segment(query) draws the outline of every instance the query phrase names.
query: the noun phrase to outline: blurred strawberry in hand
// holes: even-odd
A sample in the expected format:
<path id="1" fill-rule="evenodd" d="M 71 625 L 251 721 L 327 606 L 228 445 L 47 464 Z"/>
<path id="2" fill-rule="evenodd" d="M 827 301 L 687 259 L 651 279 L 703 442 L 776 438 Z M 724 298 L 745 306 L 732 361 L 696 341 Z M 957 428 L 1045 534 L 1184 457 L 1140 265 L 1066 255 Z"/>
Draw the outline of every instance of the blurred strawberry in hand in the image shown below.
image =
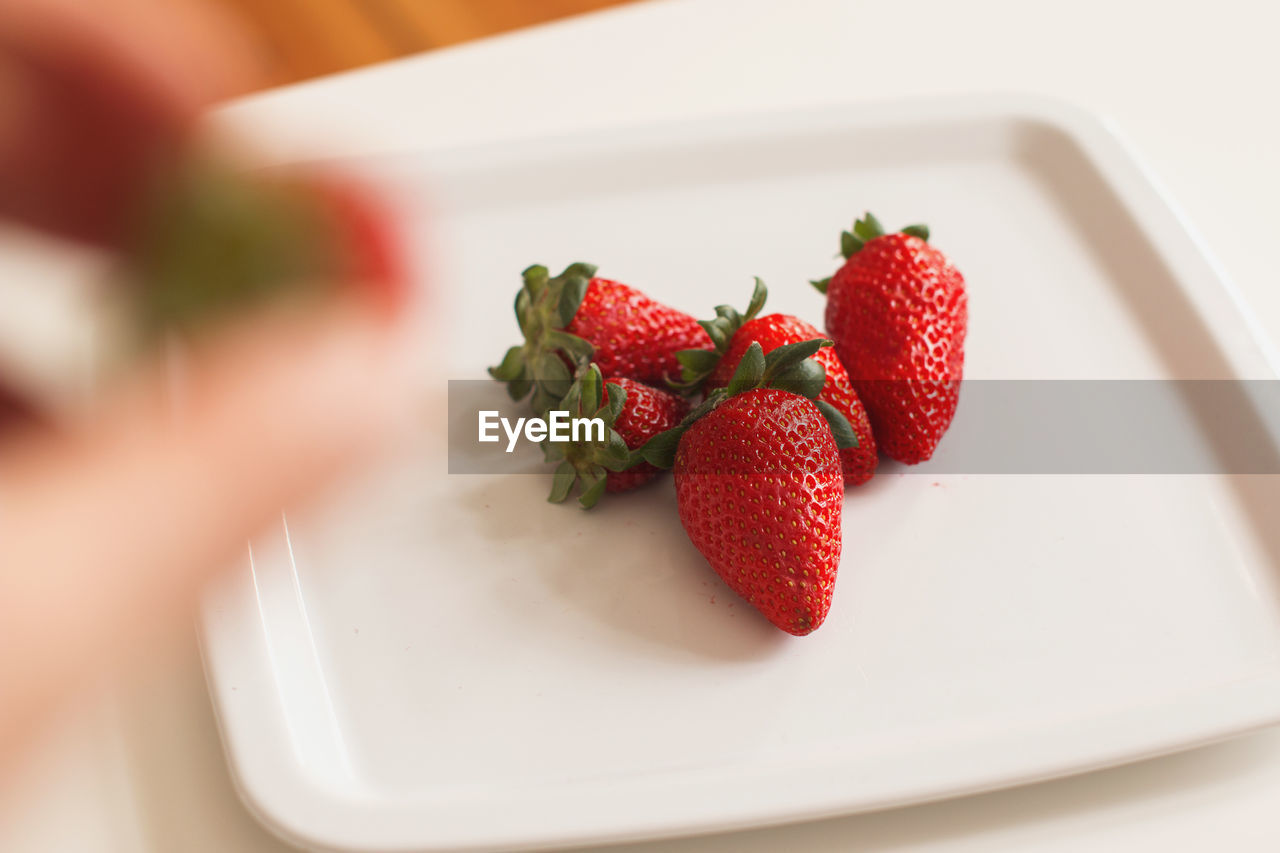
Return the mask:
<path id="1" fill-rule="evenodd" d="M 210 321 L 284 294 L 308 294 L 346 283 L 358 283 L 371 302 L 388 311 L 394 310 L 406 296 L 405 266 L 390 216 L 372 193 L 353 180 L 321 174 L 242 172 L 210 160 L 192 160 L 157 185 L 136 230 L 137 238 L 126 258 L 126 273 L 135 289 L 138 320 L 145 335 L 154 336 L 170 329 L 191 330 Z"/>

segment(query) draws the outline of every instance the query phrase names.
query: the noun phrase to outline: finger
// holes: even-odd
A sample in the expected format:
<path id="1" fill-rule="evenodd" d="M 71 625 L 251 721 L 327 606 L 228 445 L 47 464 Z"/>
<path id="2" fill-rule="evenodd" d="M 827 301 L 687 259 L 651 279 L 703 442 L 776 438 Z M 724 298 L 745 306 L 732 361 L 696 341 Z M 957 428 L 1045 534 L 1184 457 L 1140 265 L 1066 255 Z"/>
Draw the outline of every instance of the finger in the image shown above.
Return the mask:
<path id="1" fill-rule="evenodd" d="M 243 91 L 256 78 L 256 64 L 235 26 L 208 6 L 191 1 L 167 3 L 150 0 L 117 0 L 102 5 L 70 0 L 43 0 L 39 3 L 0 0 L 0 213 L 67 236 L 113 246 L 128 237 L 128 211 L 136 209 L 153 169 L 183 144 L 198 113 L 210 103 Z"/>
<path id="2" fill-rule="evenodd" d="M 127 393 L 91 432 L 27 442 L 0 458 L 0 620 L 11 654 L 0 657 L 0 759 L 60 697 L 103 662 L 117 658 L 149 634 L 186 615 L 202 580 L 243 552 L 247 538 L 369 453 L 406 422 L 410 397 L 396 339 L 388 337 L 385 323 L 348 308 L 318 318 L 287 315 L 260 319 L 190 356 L 182 375 L 179 412 L 161 406 L 161 372 Z"/>

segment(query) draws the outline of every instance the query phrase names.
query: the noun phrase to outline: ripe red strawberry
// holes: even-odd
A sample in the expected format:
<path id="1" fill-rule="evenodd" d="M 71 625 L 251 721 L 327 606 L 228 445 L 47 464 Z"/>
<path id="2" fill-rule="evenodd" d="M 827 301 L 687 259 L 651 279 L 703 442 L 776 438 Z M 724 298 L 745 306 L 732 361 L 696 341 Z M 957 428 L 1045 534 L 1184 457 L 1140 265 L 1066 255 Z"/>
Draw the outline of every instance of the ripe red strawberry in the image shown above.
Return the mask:
<path id="1" fill-rule="evenodd" d="M 316 203 L 332 221 L 338 255 L 336 259 L 337 275 L 340 280 L 359 283 L 379 306 L 391 312 L 401 307 L 408 295 L 409 275 L 406 254 L 398 231 L 393 225 L 393 214 L 383 199 L 370 188 L 347 176 L 325 174 L 308 177 L 309 182 L 316 195 Z"/>
<path id="2" fill-rule="evenodd" d="M 625 401 L 613 427 L 631 451 L 640 448 L 651 438 L 659 433 L 676 427 L 689 412 L 689 403 L 684 397 L 625 378 L 606 379 L 605 391 L 606 401 L 610 398 L 610 386 L 616 386 L 623 391 Z M 626 491 L 653 480 L 660 470 L 645 461 L 621 471 L 610 471 L 607 476 L 607 492 Z"/>
<path id="3" fill-rule="evenodd" d="M 603 379 L 599 366 L 593 363 L 583 370 L 564 399 L 555 409 L 569 412 L 570 417 L 599 418 L 604 422 L 605 432 L 603 438 L 591 436 L 568 442 L 542 442 L 547 461 L 559 461 L 549 501 L 564 501 L 577 483 L 583 488 L 579 501 L 585 509 L 594 506 L 604 491 L 619 492 L 633 489 L 654 479 L 660 471 L 652 465 L 630 454 L 656 435 L 677 426 L 690 408 L 685 398 L 623 377 Z"/>
<path id="4" fill-rule="evenodd" d="M 766 355 L 781 346 L 824 337 L 813 325 L 791 315 L 777 314 L 757 316 L 767 298 L 767 289 L 762 280 L 756 277 L 756 287 L 746 313 L 741 315 L 729 306 L 718 306 L 716 319 L 703 324 L 718 348 L 714 355 L 699 351 L 677 354 L 684 366 L 683 385 L 694 382 L 710 367 L 703 388 L 712 389 L 726 386 L 752 341 L 760 343 Z M 830 404 L 848 420 L 857 439 L 857 446 L 842 449 L 840 453 L 846 487 L 862 484 L 872 478 L 878 462 L 876 447 L 868 417 L 835 350 L 823 347 L 811 357 L 825 369 L 826 381 L 818 398 Z"/>
<path id="5" fill-rule="evenodd" d="M 633 287 L 608 279 L 593 277 L 578 309 L 565 330 L 590 342 L 595 348 L 594 359 L 607 375 L 631 378 L 652 385 L 660 385 L 668 376 L 678 376 L 679 366 L 674 353 L 684 349 L 704 349 L 712 346 L 709 337 L 692 316 L 657 302 Z"/>
<path id="6" fill-rule="evenodd" d="M 516 315 L 526 342 L 508 350 L 499 366 L 489 369 L 492 376 L 507 383 L 512 399 L 522 399 L 532 388 L 534 412 L 545 413 L 566 393 L 573 371 L 593 360 L 606 375 L 631 379 L 655 386 L 662 384 L 666 377 L 679 375 L 675 352 L 689 348 L 710 349 L 711 341 L 693 317 L 661 304 L 630 286 L 595 276 L 596 266 L 577 262 L 552 279 L 544 266 L 533 265 L 523 272 L 523 286 L 516 299 Z"/>
<path id="7" fill-rule="evenodd" d="M 821 625 L 829 611 L 840 557 L 843 486 L 838 450 L 825 419 L 811 400 L 777 389 L 756 389 L 731 398 L 690 427 L 680 443 L 674 466 L 676 494 L 682 524 L 693 543 L 723 580 L 776 626 L 794 635 L 806 635 Z"/>
<path id="8" fill-rule="evenodd" d="M 833 277 L 813 284 L 828 296 L 825 325 L 867 411 L 879 448 L 887 455 L 908 465 L 928 460 L 954 417 L 962 377 L 967 316 L 967 298 L 963 276 L 942 253 L 927 243 L 928 231 L 924 226 L 912 226 L 899 233 L 886 234 L 871 213 L 842 235 L 842 254 L 848 259 Z"/>
<path id="9" fill-rule="evenodd" d="M 191 328 L 283 293 L 309 293 L 325 286 L 358 281 L 378 304 L 391 311 L 404 299 L 405 269 L 390 217 L 370 192 L 352 180 L 317 174 L 264 175 L 243 173 L 220 163 L 193 161 L 174 171 L 159 187 L 139 221 L 136 243 L 127 256 L 127 272 L 136 285 L 138 321 L 145 334 L 156 334 L 172 328 Z"/>
<path id="10" fill-rule="evenodd" d="M 776 626 L 794 635 L 806 635 L 821 625 L 829 611 L 841 552 L 843 489 L 838 439 L 851 440 L 849 425 L 829 422 L 832 409 L 800 395 L 771 387 L 789 358 L 810 355 L 825 342 L 811 341 L 777 349 L 766 358 L 758 342 L 752 342 L 728 387 L 714 391 L 685 425 L 655 438 L 641 451 L 645 459 L 661 463 L 670 462 L 673 440 L 675 485 L 680 518 L 687 534 L 718 575 Z M 817 384 L 805 383 L 814 395 L 821 387 L 822 373 L 814 366 Z"/>

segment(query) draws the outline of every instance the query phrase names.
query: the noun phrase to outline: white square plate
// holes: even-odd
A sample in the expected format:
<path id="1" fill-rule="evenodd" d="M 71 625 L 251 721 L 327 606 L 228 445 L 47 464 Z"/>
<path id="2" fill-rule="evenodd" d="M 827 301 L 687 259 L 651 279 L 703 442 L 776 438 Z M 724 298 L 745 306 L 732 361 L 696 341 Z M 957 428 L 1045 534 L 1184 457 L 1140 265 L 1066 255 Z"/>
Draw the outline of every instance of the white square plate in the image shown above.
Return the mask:
<path id="1" fill-rule="evenodd" d="M 895 465 L 846 497 L 842 570 L 828 623 L 806 639 L 780 634 L 722 585 L 682 533 L 669 480 L 589 512 L 545 503 L 546 477 L 447 474 L 443 433 L 425 427 L 423 442 L 315 516 L 254 545 L 251 560 L 206 602 L 203 615 L 205 659 L 231 762 L 248 805 L 283 836 L 314 847 L 369 850 L 476 849 L 552 846 L 729 829 L 910 803 L 1046 778 L 1192 746 L 1280 719 L 1280 620 L 1272 585 L 1280 537 L 1267 518 L 1280 496 L 1275 477 L 914 475 Z M 822 300 L 804 281 L 832 270 L 837 232 L 867 208 L 891 225 L 924 220 L 969 280 L 971 312 L 966 379 L 1275 378 L 1272 362 L 1217 271 L 1116 137 L 1097 119 L 1040 100 L 983 98 L 746 117 L 456 152 L 406 155 L 381 165 L 410 189 L 429 183 L 434 215 L 418 224 L 436 248 L 433 308 L 448 326 L 450 379 L 479 379 L 517 335 L 509 307 L 523 266 L 583 260 L 697 316 L 746 298 L 755 273 L 771 284 L 770 308 L 821 322 Z"/>

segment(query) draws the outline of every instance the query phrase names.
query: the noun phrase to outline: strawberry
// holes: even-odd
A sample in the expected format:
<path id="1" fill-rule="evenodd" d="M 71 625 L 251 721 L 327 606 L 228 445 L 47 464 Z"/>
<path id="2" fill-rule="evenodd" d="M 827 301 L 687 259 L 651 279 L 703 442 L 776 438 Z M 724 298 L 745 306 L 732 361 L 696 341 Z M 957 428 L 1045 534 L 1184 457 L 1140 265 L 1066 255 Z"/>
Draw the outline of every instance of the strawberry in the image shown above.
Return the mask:
<path id="1" fill-rule="evenodd" d="M 866 408 L 877 443 L 885 455 L 909 465 L 928 460 L 954 417 L 962 378 L 967 317 L 967 298 L 963 276 L 941 252 L 927 243 L 928 228 L 916 225 L 888 235 L 870 213 L 842 235 L 842 253 L 847 262 L 829 279 L 812 283 L 827 296 L 826 328 Z"/>
<path id="2" fill-rule="evenodd" d="M 717 318 L 702 323 L 716 346 L 716 351 L 693 350 L 677 353 L 683 367 L 681 387 L 688 389 L 699 386 L 712 389 L 726 386 L 751 343 L 758 342 L 766 355 L 780 346 L 823 337 L 821 332 L 810 324 L 791 315 L 777 314 L 757 316 L 767 298 L 767 287 L 757 276 L 753 296 L 745 314 L 740 314 L 730 306 L 717 306 Z M 826 383 L 817 398 L 830 404 L 848 420 L 857 439 L 856 446 L 841 449 L 845 487 L 867 482 L 874 473 L 878 461 L 875 443 L 867 415 L 835 350 L 824 347 L 811 357 L 825 369 Z"/>
<path id="3" fill-rule="evenodd" d="M 3 381 L 0 381 L 0 434 L 17 427 L 40 422 L 42 419 L 37 409 L 28 399 L 5 385 Z"/>
<path id="4" fill-rule="evenodd" d="M 711 341 L 693 317 L 661 304 L 636 289 L 616 281 L 595 277 L 596 266 L 577 262 L 552 279 L 546 267 L 534 265 L 523 272 L 523 286 L 517 296 L 515 311 L 525 343 L 509 349 L 499 365 L 489 370 L 492 376 L 507 383 L 512 399 L 522 399 L 532 388 L 534 412 L 545 414 L 565 393 L 575 370 L 593 360 L 607 376 L 631 379 L 655 386 L 679 372 L 676 351 L 693 348 L 710 349 Z"/>
<path id="5" fill-rule="evenodd" d="M 373 300 L 391 310 L 404 298 L 405 270 L 390 220 L 373 195 L 353 181 L 330 176 L 245 174 L 218 163 L 191 161 L 159 186 L 139 224 L 138 239 L 126 259 L 130 278 L 136 283 L 138 320 L 143 332 L 153 336 L 171 328 L 187 329 L 282 293 L 308 293 L 328 285 L 359 280 Z"/>
<path id="6" fill-rule="evenodd" d="M 759 342 L 750 344 L 727 388 L 714 390 L 681 426 L 653 438 L 640 452 L 646 460 L 660 465 L 673 464 L 679 516 L 691 541 L 725 582 L 779 628 L 794 635 L 806 635 L 820 626 L 829 612 L 841 552 L 843 488 L 839 447 L 854 440 L 850 427 L 830 405 L 812 400 L 823 387 L 823 369 L 809 357 L 828 341 L 815 340 L 780 347 L 765 357 Z M 803 395 L 769 386 L 785 384 L 803 391 Z"/>
<path id="7" fill-rule="evenodd" d="M 686 399 L 675 394 L 625 378 L 606 379 L 606 400 L 611 396 L 610 387 L 615 386 L 621 390 L 625 403 L 612 427 L 622 438 L 629 449 L 634 450 L 642 446 L 651 438 L 661 432 L 676 427 L 688 413 L 690 406 Z M 614 492 L 626 491 L 653 480 L 660 471 L 648 463 L 642 463 L 619 472 L 609 472 L 607 479 L 607 491 Z"/>
<path id="8" fill-rule="evenodd" d="M 409 273 L 406 255 L 398 230 L 392 226 L 393 213 L 381 197 L 363 184 L 347 176 L 325 174 L 310 177 L 310 184 L 316 195 L 317 204 L 326 211 L 338 239 L 338 278 L 360 283 L 370 297 L 388 312 L 393 312 L 403 304 L 408 294 Z"/>
<path id="9" fill-rule="evenodd" d="M 595 359 L 605 373 L 656 385 L 679 372 L 675 354 L 678 350 L 711 347 L 711 340 L 692 316 L 659 303 L 632 287 L 612 280 L 595 277 L 590 282 L 580 307 L 567 326 L 567 331 L 588 341 L 595 347 Z"/>
<path id="10" fill-rule="evenodd" d="M 559 461 L 549 501 L 558 503 L 564 501 L 576 485 L 581 484 L 580 504 L 585 508 L 593 507 L 604 491 L 619 492 L 633 489 L 654 479 L 659 472 L 652 464 L 631 457 L 630 452 L 639 448 L 656 435 L 677 426 L 689 410 L 688 401 L 674 394 L 648 386 L 625 377 L 604 379 L 599 366 L 593 363 L 582 370 L 567 395 L 555 409 L 569 412 L 570 417 L 598 417 L 604 422 L 605 432 L 603 439 L 590 436 L 567 442 L 542 442 L 547 461 Z"/>

